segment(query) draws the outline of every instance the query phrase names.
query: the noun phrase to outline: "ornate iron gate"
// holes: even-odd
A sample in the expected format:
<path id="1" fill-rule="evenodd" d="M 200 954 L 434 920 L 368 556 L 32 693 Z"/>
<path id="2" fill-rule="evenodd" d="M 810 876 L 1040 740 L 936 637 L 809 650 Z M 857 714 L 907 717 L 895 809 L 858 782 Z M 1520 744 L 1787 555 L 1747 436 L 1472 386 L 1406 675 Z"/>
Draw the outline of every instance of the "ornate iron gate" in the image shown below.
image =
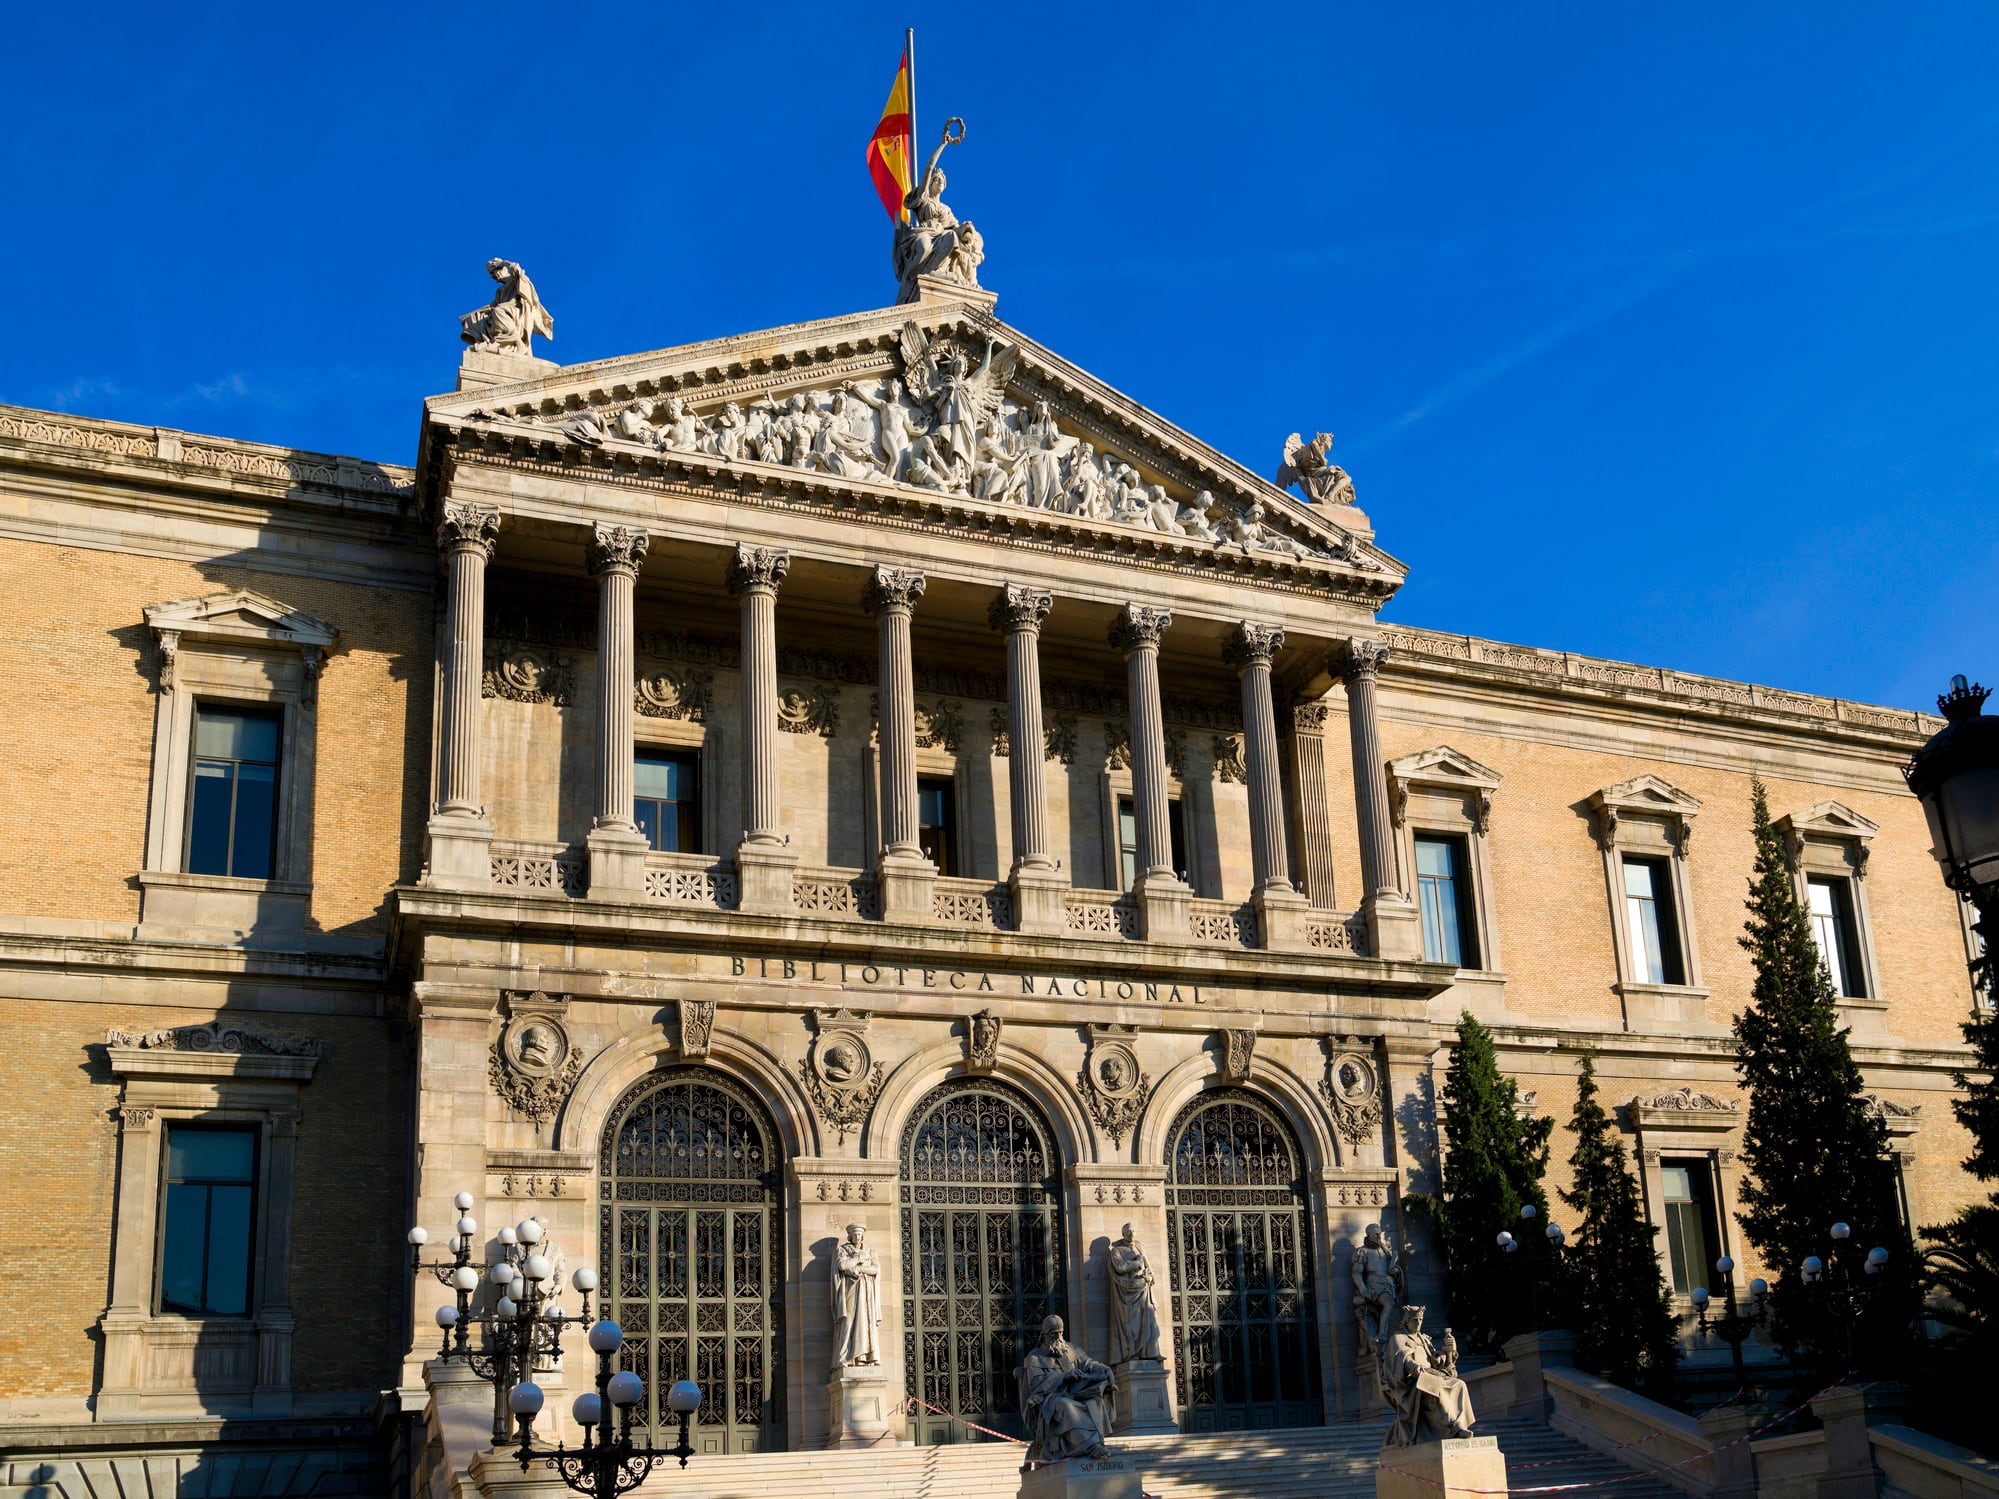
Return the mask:
<path id="1" fill-rule="evenodd" d="M 663 1406 L 665 1390 L 680 1377 L 696 1378 L 705 1395 L 692 1438 L 697 1451 L 712 1453 L 782 1450 L 786 1442 L 780 1404 L 782 1332 L 781 1207 L 779 1165 L 769 1146 L 775 1135 L 755 1099 L 732 1081 L 709 1069 L 681 1068 L 660 1073 L 636 1086 L 612 1111 L 601 1143 L 599 1236 L 603 1314 L 621 1323 L 626 1339 L 620 1363 L 646 1380 L 647 1398 L 640 1415 L 662 1446 L 678 1434 Z"/>
<path id="2" fill-rule="evenodd" d="M 1047 1314 L 1064 1315 L 1062 1212 L 1051 1132 L 1035 1107 L 1014 1089 L 988 1078 L 946 1082 L 922 1101 L 904 1132 L 900 1191 L 906 1391 L 933 1406 L 1004 1432 L 1022 1436 L 1016 1372 Z M 910 1421 L 914 1441 L 931 1444 L 973 1439 L 975 1433 L 919 1405 Z"/>
<path id="3" fill-rule="evenodd" d="M 1225 1087 L 1201 1094 L 1181 1111 L 1172 1128 L 1167 1195 L 1177 1391 L 1182 1431 L 1210 1431 L 1320 1424 L 1324 1418 L 1313 1316 L 1305 1195 L 1300 1151 L 1287 1125 L 1271 1106 L 1248 1091 Z"/>

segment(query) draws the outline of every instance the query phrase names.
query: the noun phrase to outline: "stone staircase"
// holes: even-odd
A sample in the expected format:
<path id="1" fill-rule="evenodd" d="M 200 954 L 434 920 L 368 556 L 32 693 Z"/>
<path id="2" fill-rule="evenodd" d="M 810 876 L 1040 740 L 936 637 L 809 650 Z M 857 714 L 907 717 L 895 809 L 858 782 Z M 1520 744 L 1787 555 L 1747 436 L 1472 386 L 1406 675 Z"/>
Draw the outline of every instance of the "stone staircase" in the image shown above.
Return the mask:
<path id="1" fill-rule="evenodd" d="M 693 1459 L 685 1470 L 661 1470 L 639 1492 L 671 1490 L 677 1499 L 1011 1499 L 1018 1489 L 1020 1449 L 1009 1444 L 981 1441 L 930 1447 L 890 1447 L 864 1452 L 779 1453 Z M 1139 1457 L 1146 1493 L 1160 1499 L 1371 1499 L 1383 1428 L 1379 1418 L 1324 1427 L 1195 1436 L 1162 1436 L 1118 1439 L 1111 1445 Z M 1518 1490 L 1543 1485 L 1614 1482 L 1581 1493 L 1609 1499 L 1683 1499 L 1679 1490 L 1526 1419 L 1480 1421 L 1478 1434 L 1497 1436 L 1507 1459 L 1510 1484 Z"/>

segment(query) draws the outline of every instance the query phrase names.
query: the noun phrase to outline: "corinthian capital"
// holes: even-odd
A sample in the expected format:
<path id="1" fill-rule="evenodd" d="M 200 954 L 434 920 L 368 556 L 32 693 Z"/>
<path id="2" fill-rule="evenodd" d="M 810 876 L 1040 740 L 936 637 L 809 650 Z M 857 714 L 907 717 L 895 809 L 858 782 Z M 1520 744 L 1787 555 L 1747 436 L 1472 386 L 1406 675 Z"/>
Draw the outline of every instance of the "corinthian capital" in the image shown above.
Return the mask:
<path id="1" fill-rule="evenodd" d="M 878 565 L 863 590 L 862 603 L 868 613 L 875 615 L 894 610 L 911 610 L 925 591 L 927 579 L 917 570 Z"/>
<path id="2" fill-rule="evenodd" d="M 1148 646 L 1156 648 L 1163 633 L 1172 623 L 1172 615 L 1168 610 L 1133 604 L 1122 609 L 1109 628 L 1109 640 L 1112 645 L 1127 652 Z"/>
<path id="3" fill-rule="evenodd" d="M 608 525 L 600 522 L 593 525 L 593 533 L 587 548 L 587 567 L 593 577 L 615 569 L 627 570 L 635 574 L 646 556 L 650 540 L 644 531 L 622 526 Z"/>
<path id="4" fill-rule="evenodd" d="M 1268 667 L 1276 650 L 1281 648 L 1285 640 L 1284 631 L 1279 627 L 1243 622 L 1225 638 L 1222 648 L 1222 657 L 1226 663 L 1240 672 L 1256 665 Z"/>
<path id="5" fill-rule="evenodd" d="M 1351 639 L 1335 649 L 1328 658 L 1328 670 L 1334 676 L 1350 681 L 1359 678 L 1373 679 L 1390 653 L 1390 647 L 1383 642 L 1358 639 Z"/>
<path id="6" fill-rule="evenodd" d="M 790 564 L 790 554 L 786 549 L 738 543 L 728 571 L 728 586 L 731 593 L 738 596 L 759 589 L 775 592 L 786 578 Z"/>
<path id="7" fill-rule="evenodd" d="M 1009 583 L 1004 585 L 989 607 L 989 621 L 993 629 L 1006 633 L 1025 630 L 1038 630 L 1042 621 L 1052 609 L 1052 595 L 1029 587 Z"/>
<path id="8" fill-rule="evenodd" d="M 492 554 L 500 519 L 497 507 L 459 502 L 446 502 L 442 507 L 436 534 L 438 547 L 447 552 L 463 548 L 476 548 L 489 560 Z"/>

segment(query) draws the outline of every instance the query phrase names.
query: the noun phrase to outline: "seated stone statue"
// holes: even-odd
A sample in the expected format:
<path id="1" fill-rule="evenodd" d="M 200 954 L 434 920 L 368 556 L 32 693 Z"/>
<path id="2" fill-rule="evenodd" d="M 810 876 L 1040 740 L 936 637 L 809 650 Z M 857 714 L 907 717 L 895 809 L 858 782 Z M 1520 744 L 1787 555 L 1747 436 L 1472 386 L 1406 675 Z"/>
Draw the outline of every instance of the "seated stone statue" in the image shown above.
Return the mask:
<path id="1" fill-rule="evenodd" d="M 1424 1441 L 1470 1437 L 1474 1418 L 1467 1387 L 1456 1375 L 1455 1343 L 1446 1329 L 1444 1348 L 1440 1352 L 1421 1331 L 1424 1307 L 1412 1305 L 1402 1307 L 1399 1328 L 1384 1341 L 1378 1374 L 1382 1392 L 1394 1418 L 1383 1445 L 1410 1446 Z"/>
<path id="2" fill-rule="evenodd" d="M 1102 1438 L 1113 1429 L 1115 1397 L 1113 1371 L 1064 1340 L 1062 1318 L 1050 1315 L 1042 1324 L 1040 1343 L 1027 1356 L 1019 1372 L 1021 1414 L 1030 1438 L 1026 1464 L 1049 1463 L 1075 1458 L 1100 1458 L 1110 1456 Z"/>

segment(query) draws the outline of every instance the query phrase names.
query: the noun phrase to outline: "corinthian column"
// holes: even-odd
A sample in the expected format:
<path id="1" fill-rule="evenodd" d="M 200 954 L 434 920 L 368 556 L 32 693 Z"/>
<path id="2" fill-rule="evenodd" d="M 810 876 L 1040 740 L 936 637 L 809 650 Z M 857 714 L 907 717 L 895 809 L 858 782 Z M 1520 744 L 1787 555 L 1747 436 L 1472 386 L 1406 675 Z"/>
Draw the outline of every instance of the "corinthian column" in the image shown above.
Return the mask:
<path id="1" fill-rule="evenodd" d="M 1172 870 L 1163 716 L 1158 673 L 1159 640 L 1173 620 L 1168 610 L 1128 604 L 1113 622 L 1109 634 L 1111 644 L 1124 652 L 1127 665 L 1131 761 L 1134 791 L 1138 873 L 1135 887 L 1147 940 L 1174 940 L 1186 937 L 1189 891 Z"/>
<path id="2" fill-rule="evenodd" d="M 633 599 L 637 574 L 650 544 L 643 530 L 596 523 L 586 550 L 587 567 L 599 584 L 597 663 L 599 777 L 597 810 L 586 843 L 589 856 L 589 894 L 594 898 L 633 899 L 643 895 L 646 843 L 633 817 L 634 785 L 635 660 Z"/>
<path id="3" fill-rule="evenodd" d="M 452 888 L 483 888 L 489 884 L 492 830 L 479 795 L 481 691 L 483 667 L 484 577 L 499 525 L 499 513 L 495 507 L 446 501 L 436 533 L 445 568 L 444 636 L 441 656 L 443 695 L 439 724 L 437 801 L 429 826 L 428 884 Z"/>
<path id="4" fill-rule="evenodd" d="M 1050 845 L 1045 790 L 1045 742 L 1038 651 L 1040 626 L 1054 604 L 1050 593 L 1006 583 L 989 608 L 989 622 L 1006 636 L 1009 687 L 1010 777 L 1013 866 L 1008 880 L 1013 889 L 1017 930 L 1060 933 L 1064 928 L 1063 890 L 1067 882 L 1060 878 Z"/>
<path id="5" fill-rule="evenodd" d="M 740 908 L 749 911 L 790 911 L 793 879 L 797 859 L 782 828 L 777 765 L 778 746 L 775 599 L 791 564 L 787 550 L 739 543 L 729 570 L 729 588 L 741 600 L 742 723 L 742 840 L 736 852 L 741 887 Z"/>
<path id="6" fill-rule="evenodd" d="M 1254 882 L 1253 902 L 1259 914 L 1259 941 L 1266 949 L 1296 946 L 1305 903 L 1290 883 L 1284 806 L 1271 681 L 1272 657 L 1286 640 L 1282 629 L 1244 621 L 1223 643 L 1223 659 L 1239 672 L 1244 728 L 1244 755 L 1249 804 Z"/>
<path id="7" fill-rule="evenodd" d="M 1329 669 L 1343 680 L 1346 689 L 1364 895 L 1362 909 L 1368 916 L 1374 956 L 1386 958 L 1421 958 L 1421 934 L 1414 906 L 1400 887 L 1380 739 L 1376 690 L 1379 670 L 1390 651 L 1384 643 L 1355 638 L 1346 642 L 1329 663 Z"/>
<path id="8" fill-rule="evenodd" d="M 915 605 L 927 586 L 924 575 L 914 570 L 877 565 L 863 591 L 863 606 L 877 619 L 879 655 L 879 796 L 884 845 L 879 866 L 885 919 L 930 920 L 935 867 L 922 853 L 919 841 L 911 619 Z"/>

